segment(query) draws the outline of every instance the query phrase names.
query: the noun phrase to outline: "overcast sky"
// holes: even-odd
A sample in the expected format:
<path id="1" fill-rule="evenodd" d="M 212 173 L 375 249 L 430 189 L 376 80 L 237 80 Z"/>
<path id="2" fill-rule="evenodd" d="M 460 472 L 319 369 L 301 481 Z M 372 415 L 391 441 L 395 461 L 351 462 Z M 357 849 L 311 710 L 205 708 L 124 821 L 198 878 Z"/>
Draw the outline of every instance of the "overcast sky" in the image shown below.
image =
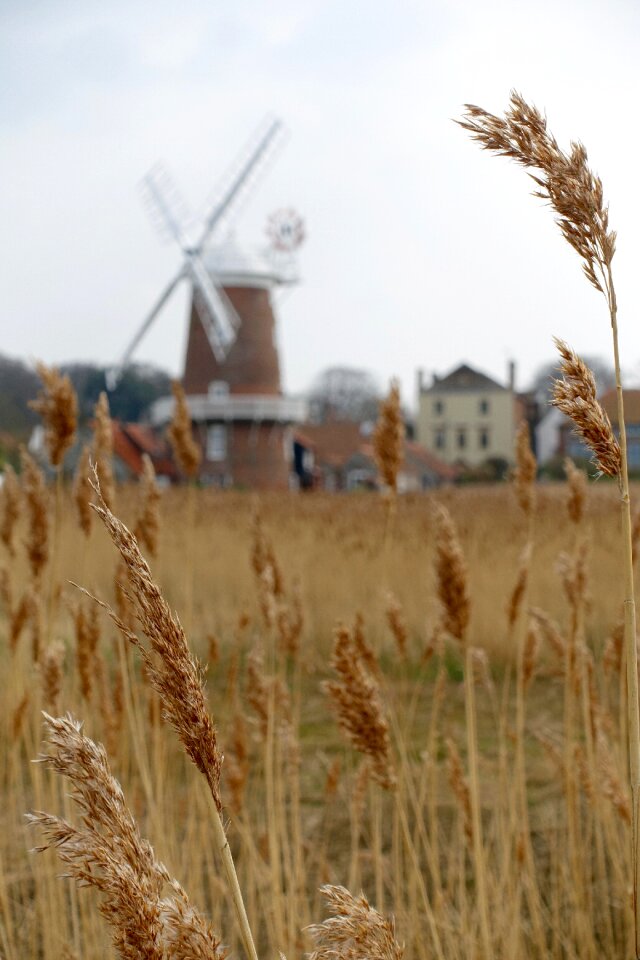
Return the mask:
<path id="1" fill-rule="evenodd" d="M 137 2 L 133 0 L 0 0 L 0 208 L 2 353 L 52 362 L 81 359 L 112 363 L 180 262 L 177 250 L 160 242 L 139 199 L 138 181 L 161 158 L 196 214 L 242 145 L 268 111 L 283 118 L 290 139 L 236 223 L 238 239 L 261 244 L 267 215 L 281 206 L 295 206 L 305 219 L 309 238 L 300 253 L 301 283 L 278 302 L 279 333 L 286 390 L 301 392 L 325 366 L 350 365 L 371 369 L 383 384 L 393 375 L 401 376 L 404 400 L 413 405 L 416 368 L 442 374 L 463 360 L 504 381 L 509 358 L 518 364 L 518 386 L 525 386 L 538 365 L 553 357 L 553 333 L 584 354 L 611 354 L 605 304 L 582 277 L 578 258 L 562 240 L 549 212 L 534 198 L 524 170 L 481 152 L 451 120 L 469 100 L 500 113 L 514 87 L 547 113 L 550 127 L 563 146 L 573 137 L 586 143 L 591 164 L 601 175 L 619 241 L 615 263 L 624 363 L 634 378 L 640 370 L 640 201 L 638 185 L 638 65 L 640 61 L 640 4 L 635 0 L 538 0 L 528 3 L 468 0 L 207 0 Z M 165 310 L 136 356 L 180 372 L 185 346 L 187 289 Z"/>

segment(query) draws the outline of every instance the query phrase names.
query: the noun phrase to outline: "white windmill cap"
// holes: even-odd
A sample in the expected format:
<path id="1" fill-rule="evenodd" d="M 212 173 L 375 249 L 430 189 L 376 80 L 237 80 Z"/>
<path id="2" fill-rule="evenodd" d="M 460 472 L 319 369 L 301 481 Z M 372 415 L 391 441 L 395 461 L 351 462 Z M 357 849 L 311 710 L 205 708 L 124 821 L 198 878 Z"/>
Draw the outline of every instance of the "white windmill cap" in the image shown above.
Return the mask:
<path id="1" fill-rule="evenodd" d="M 298 278 L 295 263 L 291 257 L 284 258 L 271 256 L 271 252 L 239 245 L 233 236 L 221 244 L 209 247 L 203 254 L 203 259 L 215 282 L 224 285 L 233 285 L 264 288 L 269 288 L 278 285 L 295 283 Z"/>

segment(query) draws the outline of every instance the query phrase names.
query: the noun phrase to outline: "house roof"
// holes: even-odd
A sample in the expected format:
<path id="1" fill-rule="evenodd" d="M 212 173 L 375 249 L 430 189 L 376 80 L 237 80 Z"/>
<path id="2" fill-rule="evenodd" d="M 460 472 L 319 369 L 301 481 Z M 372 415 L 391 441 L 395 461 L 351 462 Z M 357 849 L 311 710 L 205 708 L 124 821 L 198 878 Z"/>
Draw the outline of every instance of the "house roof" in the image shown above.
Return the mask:
<path id="1" fill-rule="evenodd" d="M 427 388 L 424 392 L 436 392 L 481 391 L 494 390 L 504 391 L 506 388 L 488 376 L 474 369 L 466 364 L 462 364 L 444 377 L 436 379 L 431 387 Z"/>
<path id="2" fill-rule="evenodd" d="M 460 472 L 458 467 L 446 463 L 422 445 L 412 441 L 405 441 L 405 459 L 409 462 L 414 461 L 422 465 L 443 479 L 450 480 L 454 480 Z"/>
<path id="3" fill-rule="evenodd" d="M 623 390 L 624 411 L 626 424 L 640 424 L 640 390 L 634 389 Z M 613 426 L 618 427 L 617 398 L 617 394 L 615 388 L 603 394 L 600 400 L 601 404 L 608 416 Z"/>
<path id="4" fill-rule="evenodd" d="M 351 421 L 331 421 L 321 424 L 304 423 L 295 431 L 294 438 L 304 446 L 313 449 L 318 461 L 334 467 L 341 467 L 364 442 L 359 424 Z"/>
<path id="5" fill-rule="evenodd" d="M 342 468 L 350 462 L 364 458 L 375 464 L 374 451 L 371 437 L 363 437 L 359 424 L 345 421 L 320 424 L 302 424 L 295 434 L 295 439 L 305 447 L 313 449 L 317 463 L 336 468 Z M 444 480 L 453 480 L 459 472 L 456 468 L 445 463 L 421 445 L 412 441 L 405 440 L 404 451 L 404 466 L 400 468 L 408 472 L 418 472 L 427 470 Z"/>
<path id="6" fill-rule="evenodd" d="M 136 423 L 124 423 L 117 421 L 112 421 L 114 454 L 118 456 L 132 473 L 136 476 L 140 476 L 143 468 L 143 454 L 146 453 L 150 456 L 157 474 L 172 477 L 176 477 L 176 469 L 171 459 L 165 442 L 155 434 L 150 427 Z"/>

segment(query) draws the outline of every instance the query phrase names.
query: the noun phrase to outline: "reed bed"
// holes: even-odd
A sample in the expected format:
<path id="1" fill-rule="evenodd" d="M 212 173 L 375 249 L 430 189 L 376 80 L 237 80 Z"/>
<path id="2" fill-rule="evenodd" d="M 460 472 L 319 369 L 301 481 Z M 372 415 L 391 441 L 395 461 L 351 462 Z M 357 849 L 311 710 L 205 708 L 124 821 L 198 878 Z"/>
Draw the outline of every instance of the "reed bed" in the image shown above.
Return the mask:
<path id="1" fill-rule="evenodd" d="M 630 811 L 623 749 L 626 725 L 621 677 L 621 591 L 616 566 L 619 496 L 612 483 L 574 478 L 572 485 L 538 486 L 533 506 L 534 536 L 517 487 L 453 489 L 396 501 L 390 534 L 388 503 L 374 496 L 266 496 L 173 489 L 162 494 L 155 519 L 154 579 L 178 617 L 193 590 L 190 649 L 207 670 L 207 701 L 223 754 L 220 800 L 258 956 L 309 951 L 323 914 L 322 885 L 346 886 L 355 898 L 362 887 L 372 908 L 395 918 L 396 935 L 408 956 L 619 956 L 631 949 L 630 869 L 625 841 Z M 31 761 L 42 751 L 42 710 L 84 720 L 83 735 L 102 743 L 140 831 L 218 936 L 236 954 L 244 950 L 218 856 L 209 799 L 161 717 L 162 706 L 143 662 L 106 614 L 69 582 L 80 583 L 115 610 L 131 630 L 134 623 L 131 583 L 123 582 L 122 560 L 96 517 L 87 536 L 70 490 L 63 492 L 52 625 L 44 642 L 41 609 L 32 592 L 47 581 L 47 566 L 33 574 L 29 561 L 30 513 L 21 503 L 4 560 L 2 640 L 10 681 L 2 691 L 2 810 L 0 914 L 3 953 L 8 957 L 117 956 L 93 892 L 56 879 L 61 867 L 52 851 L 37 857 L 28 851 L 43 840 L 23 824 L 29 809 L 74 819 L 68 786 Z M 149 510 L 145 484 L 117 489 L 118 508 L 131 530 Z M 191 533 L 182 522 L 195 495 L 199 522 Z M 192 588 L 184 575 L 185 539 L 191 540 Z M 332 693 L 342 681 L 347 703 L 342 714 Z M 55 492 L 45 489 L 53 517 Z"/>

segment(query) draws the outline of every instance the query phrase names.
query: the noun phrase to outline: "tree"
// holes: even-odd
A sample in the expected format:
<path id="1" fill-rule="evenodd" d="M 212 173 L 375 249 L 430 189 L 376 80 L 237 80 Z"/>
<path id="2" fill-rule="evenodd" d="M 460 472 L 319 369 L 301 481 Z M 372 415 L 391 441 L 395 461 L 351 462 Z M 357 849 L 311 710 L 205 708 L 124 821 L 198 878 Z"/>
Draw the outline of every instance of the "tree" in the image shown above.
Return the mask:
<path id="1" fill-rule="evenodd" d="M 362 422 L 367 420 L 376 421 L 382 393 L 374 376 L 366 370 L 348 367 L 332 367 L 319 374 L 308 393 L 311 419 L 316 422 L 325 422 L 330 420 Z"/>
<path id="2" fill-rule="evenodd" d="M 123 370 L 116 388 L 108 394 L 111 417 L 127 422 L 139 421 L 151 403 L 160 397 L 171 393 L 171 379 L 165 371 L 147 364 L 132 364 Z M 93 415 L 93 410 L 101 392 L 106 390 L 106 368 L 88 363 L 70 363 L 62 366 L 61 371 L 68 374 L 78 395 L 80 421 L 86 423 Z"/>

